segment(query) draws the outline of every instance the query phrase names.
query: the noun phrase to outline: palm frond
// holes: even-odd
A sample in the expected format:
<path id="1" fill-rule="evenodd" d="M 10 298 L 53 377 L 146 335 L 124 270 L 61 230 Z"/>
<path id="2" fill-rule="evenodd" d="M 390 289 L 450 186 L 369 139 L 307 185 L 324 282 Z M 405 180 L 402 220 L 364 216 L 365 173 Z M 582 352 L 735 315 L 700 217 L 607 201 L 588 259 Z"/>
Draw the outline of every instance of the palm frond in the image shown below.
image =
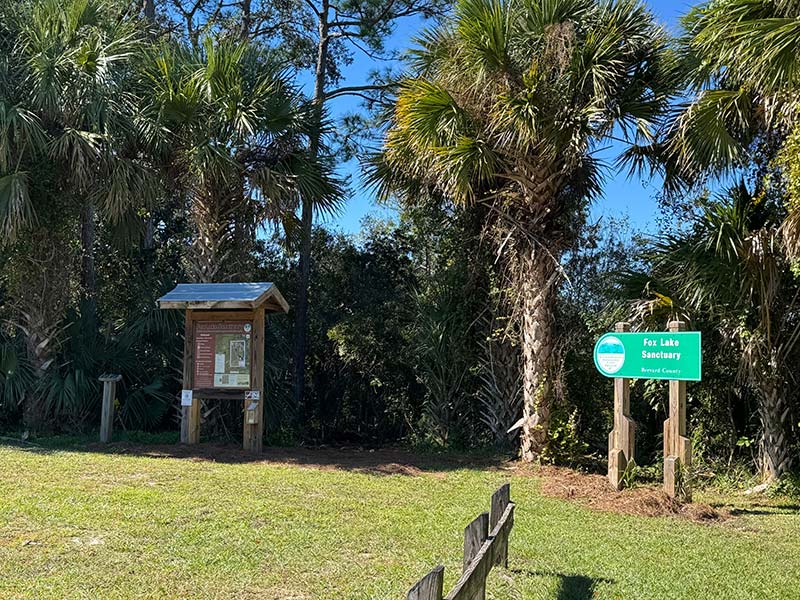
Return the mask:
<path id="1" fill-rule="evenodd" d="M 21 229 L 30 226 L 35 222 L 36 216 L 30 196 L 29 189 L 28 172 L 18 171 L 0 176 L 0 231 L 4 243 L 14 242 Z"/>

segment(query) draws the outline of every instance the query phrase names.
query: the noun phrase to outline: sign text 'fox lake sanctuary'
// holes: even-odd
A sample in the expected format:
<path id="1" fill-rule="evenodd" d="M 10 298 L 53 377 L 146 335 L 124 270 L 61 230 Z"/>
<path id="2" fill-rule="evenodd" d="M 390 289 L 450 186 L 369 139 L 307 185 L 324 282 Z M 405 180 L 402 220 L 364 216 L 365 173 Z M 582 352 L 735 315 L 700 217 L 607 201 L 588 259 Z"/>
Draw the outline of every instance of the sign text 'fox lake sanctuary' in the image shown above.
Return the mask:
<path id="1" fill-rule="evenodd" d="M 594 359 L 597 369 L 606 377 L 700 381 L 702 372 L 701 337 L 700 332 L 656 332 L 638 333 L 616 332 L 603 335 L 597 342 L 594 349 Z"/>

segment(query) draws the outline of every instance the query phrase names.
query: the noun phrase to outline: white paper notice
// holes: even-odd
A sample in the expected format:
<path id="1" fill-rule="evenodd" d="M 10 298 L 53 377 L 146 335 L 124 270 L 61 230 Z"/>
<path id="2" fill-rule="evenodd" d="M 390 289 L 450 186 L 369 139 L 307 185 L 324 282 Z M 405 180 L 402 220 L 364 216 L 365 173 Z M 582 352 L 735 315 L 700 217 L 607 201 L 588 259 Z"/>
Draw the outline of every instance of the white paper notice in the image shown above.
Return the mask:
<path id="1" fill-rule="evenodd" d="M 193 402 L 193 390 L 182 390 L 181 395 L 181 406 L 192 406 Z"/>
<path id="2" fill-rule="evenodd" d="M 226 357 L 224 353 L 217 353 L 215 356 L 215 373 L 226 373 L 226 368 L 225 362 Z"/>

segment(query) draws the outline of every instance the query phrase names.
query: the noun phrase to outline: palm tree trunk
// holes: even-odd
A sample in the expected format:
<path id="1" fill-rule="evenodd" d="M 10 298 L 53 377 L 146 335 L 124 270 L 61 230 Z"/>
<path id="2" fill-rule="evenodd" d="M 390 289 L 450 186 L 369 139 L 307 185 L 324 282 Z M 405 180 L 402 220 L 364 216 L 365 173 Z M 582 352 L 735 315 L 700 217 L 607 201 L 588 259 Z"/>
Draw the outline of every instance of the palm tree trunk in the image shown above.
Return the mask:
<path id="1" fill-rule="evenodd" d="M 788 432 L 791 411 L 785 397 L 786 383 L 777 377 L 766 376 L 759 384 L 759 412 L 762 428 L 762 436 L 759 450 L 760 458 L 760 467 L 762 480 L 768 483 L 776 480 L 789 471 L 792 457 Z"/>
<path id="2" fill-rule="evenodd" d="M 229 246 L 230 237 L 229 224 L 224 211 L 220 206 L 221 202 L 219 197 L 209 193 L 199 194 L 192 200 L 190 208 L 190 219 L 194 226 L 193 239 L 186 259 L 192 279 L 199 283 L 212 283 L 221 281 L 229 272 L 228 268 L 230 255 Z"/>
<path id="3" fill-rule="evenodd" d="M 528 249 L 523 252 L 517 270 L 518 281 L 517 289 L 521 297 L 521 327 L 523 354 L 523 414 L 521 438 L 521 459 L 528 461 L 534 461 L 541 457 L 547 446 L 552 404 L 551 383 L 550 379 L 552 356 L 554 351 L 553 308 L 556 265 L 552 257 L 535 249 Z"/>
<path id="4" fill-rule="evenodd" d="M 96 310 L 97 284 L 94 251 L 96 236 L 95 211 L 92 202 L 87 202 L 82 209 L 80 215 L 81 267 L 81 285 L 84 298 L 86 302 L 85 309 L 92 313 L 88 316 L 94 321 Z"/>
<path id="5" fill-rule="evenodd" d="M 24 278 L 20 276 L 9 291 L 19 309 L 14 321 L 24 335 L 27 357 L 33 369 L 34 376 L 37 381 L 33 389 L 28 391 L 23 402 L 23 422 L 26 428 L 36 430 L 45 424 L 45 410 L 39 390 L 39 381 L 45 377 L 51 367 L 59 340 L 68 297 L 63 291 L 69 287 L 70 273 L 74 272 L 74 261 L 77 257 L 69 251 L 69 243 L 45 228 L 29 233 L 33 250 L 29 255 L 20 257 L 22 262 L 9 267 L 27 274 Z"/>

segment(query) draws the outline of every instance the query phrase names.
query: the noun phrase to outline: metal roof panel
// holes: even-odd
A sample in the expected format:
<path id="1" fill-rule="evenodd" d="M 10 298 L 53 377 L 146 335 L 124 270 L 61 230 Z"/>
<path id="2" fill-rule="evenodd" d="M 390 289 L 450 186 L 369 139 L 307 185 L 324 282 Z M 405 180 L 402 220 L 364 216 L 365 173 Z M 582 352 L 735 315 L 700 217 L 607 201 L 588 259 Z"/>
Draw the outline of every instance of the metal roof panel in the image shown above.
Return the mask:
<path id="1" fill-rule="evenodd" d="M 187 283 L 179 284 L 167 294 L 157 300 L 162 308 L 243 308 L 247 307 L 255 308 L 269 301 L 282 312 L 288 312 L 288 306 L 276 286 L 270 282 L 248 282 L 246 283 Z"/>

